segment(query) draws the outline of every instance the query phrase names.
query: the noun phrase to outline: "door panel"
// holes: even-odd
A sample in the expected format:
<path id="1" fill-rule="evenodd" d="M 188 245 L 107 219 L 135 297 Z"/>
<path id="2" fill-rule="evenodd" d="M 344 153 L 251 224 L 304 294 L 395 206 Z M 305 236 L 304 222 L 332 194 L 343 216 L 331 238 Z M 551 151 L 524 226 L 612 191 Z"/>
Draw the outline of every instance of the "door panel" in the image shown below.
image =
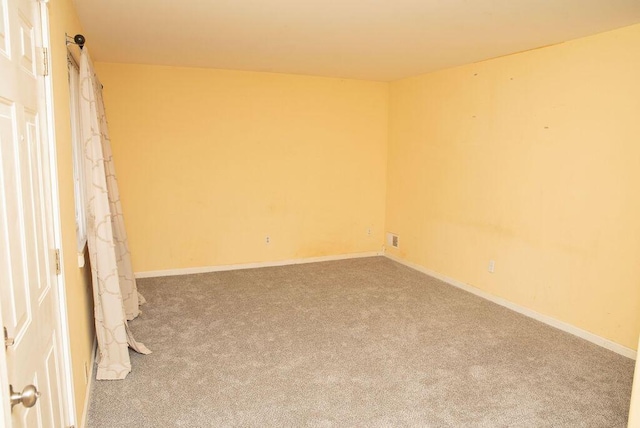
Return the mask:
<path id="1" fill-rule="evenodd" d="M 25 269 L 17 268 L 12 268 L 18 259 L 22 259 L 24 255 L 23 241 L 11 235 L 18 234 L 23 234 L 23 212 L 21 204 L 14 203 L 20 199 L 20 176 L 15 149 L 19 147 L 16 126 L 18 120 L 16 116 L 16 108 L 14 104 L 0 98 L 0 154 L 2 171 L 3 191 L 2 205 L 4 213 L 2 225 L 3 247 L 9 251 L 4 254 L 2 262 L 3 289 L 7 287 L 10 294 L 10 298 L 2 300 L 3 323 L 15 341 L 15 346 L 19 346 L 31 323 L 31 299 Z"/>
<path id="2" fill-rule="evenodd" d="M 6 0 L 0 0 L 0 54 L 8 54 L 8 40 L 6 32 L 6 28 L 7 26 L 6 21 L 8 17 L 7 13 L 7 9 Z"/>
<path id="3" fill-rule="evenodd" d="M 36 53 L 41 45 L 40 9 L 36 0 L 0 0 L 0 70 L 0 238 L 2 251 L 0 255 L 0 305 L 3 324 L 15 342 L 6 351 L 7 377 L 15 392 L 20 392 L 29 384 L 35 385 L 41 394 L 34 407 L 28 409 L 19 403 L 11 411 L 12 427 L 64 427 L 64 418 L 59 359 L 60 349 L 57 320 L 55 286 L 57 282 L 53 254 L 55 254 L 49 152 L 41 130 L 46 129 L 43 101 L 44 79 L 37 74 L 39 57 Z"/>
<path id="4" fill-rule="evenodd" d="M 51 400 L 44 400 L 41 407 L 42 412 L 44 416 L 43 419 L 55 421 L 56 420 L 63 421 L 61 393 L 61 387 L 58 374 L 59 361 L 55 344 L 56 340 L 52 340 L 46 345 L 45 357 L 42 368 L 40 387 L 40 392 L 44 395 L 51 397 Z M 55 334 L 52 338 L 55 339 Z"/>
<path id="5" fill-rule="evenodd" d="M 19 49 L 20 57 L 20 64 L 25 71 L 30 75 L 35 76 L 35 64 L 34 59 L 35 55 L 34 38 L 34 31 L 32 23 L 26 18 L 20 14 L 20 51 Z"/>
<path id="6" fill-rule="evenodd" d="M 26 140 L 22 144 L 21 163 L 23 167 L 23 175 L 26 191 L 23 195 L 26 208 L 25 212 L 28 225 L 25 230 L 29 231 L 27 238 L 32 256 L 30 269 L 37 277 L 36 283 L 38 287 L 38 301 L 41 302 L 49 291 L 51 284 L 51 268 L 47 250 L 47 243 L 45 207 L 43 191 L 45 183 L 42 177 L 42 170 L 39 149 L 43 145 L 37 128 L 38 120 L 37 114 L 29 112 L 25 114 L 26 124 Z"/>

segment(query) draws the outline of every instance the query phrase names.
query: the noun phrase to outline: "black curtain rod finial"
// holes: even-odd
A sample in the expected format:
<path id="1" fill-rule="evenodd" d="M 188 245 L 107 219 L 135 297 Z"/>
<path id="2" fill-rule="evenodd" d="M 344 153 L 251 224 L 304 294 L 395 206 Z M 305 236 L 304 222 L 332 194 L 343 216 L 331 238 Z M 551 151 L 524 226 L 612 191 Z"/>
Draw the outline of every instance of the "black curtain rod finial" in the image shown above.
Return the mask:
<path id="1" fill-rule="evenodd" d="M 85 43 L 85 37 L 81 34 L 76 34 L 73 39 L 76 44 L 82 49 Z"/>
<path id="2" fill-rule="evenodd" d="M 67 44 L 74 44 L 78 45 L 81 49 L 83 48 L 86 41 L 85 37 L 81 34 L 77 34 L 73 37 L 66 35 L 67 39 Z M 70 39 L 72 40 L 74 41 L 70 41 Z"/>

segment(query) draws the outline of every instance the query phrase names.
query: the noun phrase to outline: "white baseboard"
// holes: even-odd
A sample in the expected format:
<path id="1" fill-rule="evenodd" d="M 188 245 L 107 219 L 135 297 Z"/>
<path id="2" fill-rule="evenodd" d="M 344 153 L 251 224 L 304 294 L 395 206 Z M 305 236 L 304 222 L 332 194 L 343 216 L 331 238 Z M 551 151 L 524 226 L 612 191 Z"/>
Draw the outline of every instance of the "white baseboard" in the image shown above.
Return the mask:
<path id="1" fill-rule="evenodd" d="M 431 276 L 444 282 L 519 313 L 576 336 L 624 356 L 635 360 L 637 357 L 637 352 L 631 349 L 610 340 L 589 332 L 567 323 L 537 312 L 486 292 L 477 288 L 454 279 L 430 270 L 419 265 L 402 259 L 390 254 L 385 254 L 385 257 L 425 274 Z"/>
<path id="2" fill-rule="evenodd" d="M 79 423 L 79 428 L 85 428 L 88 414 L 90 399 L 91 390 L 93 385 L 94 377 L 94 370 L 96 358 L 97 348 L 97 337 L 94 336 L 91 355 L 90 366 L 90 374 L 88 377 L 84 401 L 82 414 L 81 415 L 81 419 Z"/>
<path id="3" fill-rule="evenodd" d="M 339 255 L 325 256 L 264 262 L 226 265 L 176 269 L 136 272 L 135 275 L 136 278 L 144 278 L 170 276 L 224 271 L 268 267 L 291 265 L 309 263 L 342 260 L 348 259 L 380 256 L 384 253 L 380 251 L 378 252 L 372 252 L 354 253 Z"/>

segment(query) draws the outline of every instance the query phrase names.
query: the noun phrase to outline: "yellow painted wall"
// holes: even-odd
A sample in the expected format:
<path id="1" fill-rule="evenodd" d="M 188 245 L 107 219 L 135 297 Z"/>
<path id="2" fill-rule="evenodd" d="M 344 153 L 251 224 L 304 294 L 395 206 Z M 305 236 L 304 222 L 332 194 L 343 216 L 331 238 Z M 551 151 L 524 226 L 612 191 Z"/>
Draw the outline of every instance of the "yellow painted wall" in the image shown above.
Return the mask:
<path id="1" fill-rule="evenodd" d="M 391 84 L 386 229 L 400 235 L 400 250 L 389 249 L 390 253 L 508 300 L 635 349 L 640 328 L 640 42 L 640 24 L 555 46 L 397 81 Z M 495 274 L 488 273 L 489 259 L 496 261 Z"/>
<path id="2" fill-rule="evenodd" d="M 102 82 L 115 162 L 135 272 L 280 260 L 374 251 L 380 251 L 383 243 L 388 109 L 388 84 L 384 83 L 292 75 L 123 64 L 96 63 L 96 70 Z M 264 243 L 268 235 L 272 243 Z"/>
<path id="3" fill-rule="evenodd" d="M 64 268 L 72 363 L 73 369 L 73 381 L 76 403 L 76 415 L 78 424 L 81 419 L 86 391 L 85 371 L 85 363 L 90 364 L 94 332 L 94 327 L 90 270 L 87 261 L 85 270 L 78 267 L 77 246 L 75 227 L 75 208 L 69 102 L 69 91 L 65 41 L 65 32 L 72 35 L 83 32 L 71 0 L 55 0 L 48 3 L 50 18 L 51 55 L 54 101 L 55 129 L 61 221 L 62 225 L 62 251 Z"/>
<path id="4" fill-rule="evenodd" d="M 400 234 L 402 249 L 390 253 L 633 348 L 640 329 L 640 163 L 640 52 L 640 25 L 556 46 L 394 82 L 382 83 L 275 74 L 96 63 L 103 84 L 122 198 L 136 271 L 267 261 L 379 250 L 382 244 L 386 192 L 386 229 Z M 86 390 L 83 365 L 89 361 L 93 336 L 90 273 L 77 267 L 74 215 L 71 137 L 64 33 L 75 34 L 82 31 L 71 0 L 50 1 L 55 118 L 65 274 L 77 415 L 79 422 Z M 496 260 L 496 273 L 487 273 L 488 260 Z"/>

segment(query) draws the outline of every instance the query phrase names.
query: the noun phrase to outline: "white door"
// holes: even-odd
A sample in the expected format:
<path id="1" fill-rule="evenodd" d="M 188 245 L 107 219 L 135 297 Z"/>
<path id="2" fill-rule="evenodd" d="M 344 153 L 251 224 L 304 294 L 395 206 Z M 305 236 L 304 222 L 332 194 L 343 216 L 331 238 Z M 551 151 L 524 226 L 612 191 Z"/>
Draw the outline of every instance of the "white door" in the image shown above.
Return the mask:
<path id="1" fill-rule="evenodd" d="M 0 0 L 0 306 L 1 321 L 7 332 L 4 355 L 6 364 L 2 369 L 5 379 L 1 387 L 5 389 L 7 381 L 16 393 L 26 392 L 24 401 L 12 406 L 7 404 L 10 398 L 7 390 L 2 393 L 5 422 L 14 427 L 63 427 L 65 418 L 62 395 L 62 381 L 60 335 L 57 312 L 57 286 L 50 162 L 46 130 L 45 91 L 41 50 L 43 38 L 39 3 L 35 0 Z M 29 384 L 36 388 L 39 396 L 32 407 L 25 406 L 29 400 Z"/>

